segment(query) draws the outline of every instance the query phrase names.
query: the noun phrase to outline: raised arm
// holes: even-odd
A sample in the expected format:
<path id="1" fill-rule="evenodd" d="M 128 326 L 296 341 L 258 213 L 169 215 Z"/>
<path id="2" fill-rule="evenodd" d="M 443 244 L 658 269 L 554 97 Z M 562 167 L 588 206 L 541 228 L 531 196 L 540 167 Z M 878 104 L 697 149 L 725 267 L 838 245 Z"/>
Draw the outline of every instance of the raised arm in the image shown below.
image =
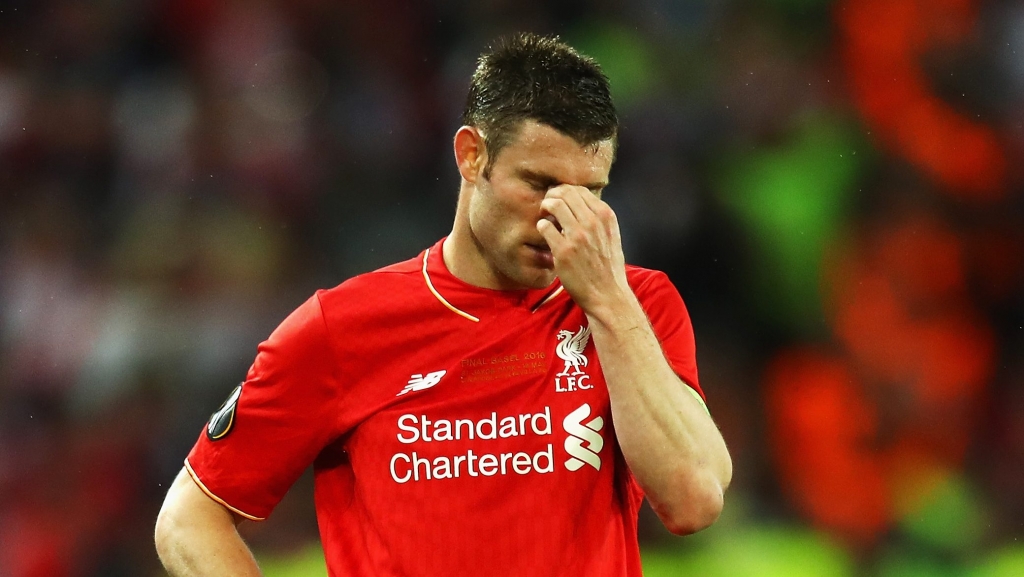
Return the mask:
<path id="1" fill-rule="evenodd" d="M 667 528 L 675 534 L 689 534 L 710 526 L 718 517 L 724 505 L 724 493 L 732 477 L 731 459 L 719 431 L 704 407 L 703 403 L 675 373 L 665 358 L 658 340 L 644 312 L 634 297 L 588 316 L 594 340 L 606 379 L 617 437 L 626 462 L 644 490 L 653 508 Z"/>
<path id="2" fill-rule="evenodd" d="M 236 576 L 245 577 L 256 577 L 261 575 L 253 556 L 237 531 L 237 526 L 243 519 L 206 495 L 183 467 L 174 481 L 167 494 L 157 520 L 155 531 L 156 548 L 160 559 L 167 571 L 174 577 Z"/>
<path id="3" fill-rule="evenodd" d="M 672 533 L 687 534 L 701 530 L 715 521 L 722 510 L 724 493 L 732 478 L 732 463 L 723 438 L 698 397 L 682 382 L 670 365 L 643 308 L 628 284 L 616 217 L 610 207 L 589 190 L 581 186 L 560 185 L 549 190 L 540 207 L 549 217 L 537 223 L 553 254 L 556 273 L 569 294 L 587 315 L 606 380 L 615 430 L 624 458 L 662 522 Z"/>

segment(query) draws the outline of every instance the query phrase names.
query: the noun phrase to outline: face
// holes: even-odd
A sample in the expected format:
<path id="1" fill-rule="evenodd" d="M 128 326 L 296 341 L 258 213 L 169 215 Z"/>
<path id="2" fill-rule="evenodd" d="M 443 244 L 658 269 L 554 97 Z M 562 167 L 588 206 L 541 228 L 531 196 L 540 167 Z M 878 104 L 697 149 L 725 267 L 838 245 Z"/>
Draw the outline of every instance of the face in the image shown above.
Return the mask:
<path id="1" fill-rule="evenodd" d="M 497 289 L 542 288 L 548 286 L 555 276 L 552 257 L 542 236 L 536 229 L 537 220 L 550 216 L 541 210 L 540 204 L 549 189 L 564 184 L 584 186 L 599 197 L 607 183 L 614 155 L 614 145 L 611 139 L 583 147 L 571 138 L 546 125 L 531 121 L 524 121 L 516 138 L 499 153 L 492 165 L 489 178 L 483 176 L 482 166 L 486 164 L 486 158 L 481 159 L 480 165 L 470 176 L 471 182 L 464 182 L 467 206 L 460 206 L 453 235 L 463 233 L 472 240 L 472 248 L 465 250 L 473 258 L 463 260 L 463 264 L 472 262 L 472 269 L 465 279 L 473 284 Z"/>

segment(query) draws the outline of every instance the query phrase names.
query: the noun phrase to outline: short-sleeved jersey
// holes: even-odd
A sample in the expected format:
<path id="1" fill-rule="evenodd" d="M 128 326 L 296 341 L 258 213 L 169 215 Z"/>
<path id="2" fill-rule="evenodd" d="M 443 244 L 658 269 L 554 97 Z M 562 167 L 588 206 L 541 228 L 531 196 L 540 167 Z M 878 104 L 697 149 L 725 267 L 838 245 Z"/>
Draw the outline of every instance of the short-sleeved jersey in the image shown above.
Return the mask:
<path id="1" fill-rule="evenodd" d="M 289 316 L 262 345 L 234 402 L 216 415 L 189 454 L 185 467 L 208 495 L 237 513 L 256 521 L 267 516 L 299 475 L 313 463 L 317 516 L 330 575 L 420 576 L 497 575 L 620 577 L 642 575 L 635 523 L 643 495 L 624 461 L 616 439 L 604 377 L 585 314 L 557 283 L 543 290 L 497 291 L 470 286 L 453 276 L 444 265 L 439 242 L 416 258 L 353 278 L 333 289 L 320 291 Z M 655 330 L 669 363 L 684 382 L 699 392 L 691 322 L 678 292 L 663 273 L 629 266 L 626 275 Z"/>

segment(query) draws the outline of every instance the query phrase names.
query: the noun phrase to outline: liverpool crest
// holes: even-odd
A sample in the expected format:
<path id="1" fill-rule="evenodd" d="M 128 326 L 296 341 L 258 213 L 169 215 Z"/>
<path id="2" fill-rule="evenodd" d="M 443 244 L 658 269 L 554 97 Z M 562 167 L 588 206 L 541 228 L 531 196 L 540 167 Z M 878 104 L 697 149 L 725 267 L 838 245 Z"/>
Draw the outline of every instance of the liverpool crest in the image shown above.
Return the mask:
<path id="1" fill-rule="evenodd" d="M 556 348 L 556 355 L 565 363 L 562 371 L 556 374 L 555 381 L 555 392 L 569 392 L 581 389 L 590 389 L 593 385 L 589 383 L 589 375 L 582 369 L 588 365 L 589 360 L 584 352 L 589 342 L 590 334 L 590 328 L 581 325 L 575 333 L 569 330 L 560 330 L 557 335 L 559 342 Z"/>

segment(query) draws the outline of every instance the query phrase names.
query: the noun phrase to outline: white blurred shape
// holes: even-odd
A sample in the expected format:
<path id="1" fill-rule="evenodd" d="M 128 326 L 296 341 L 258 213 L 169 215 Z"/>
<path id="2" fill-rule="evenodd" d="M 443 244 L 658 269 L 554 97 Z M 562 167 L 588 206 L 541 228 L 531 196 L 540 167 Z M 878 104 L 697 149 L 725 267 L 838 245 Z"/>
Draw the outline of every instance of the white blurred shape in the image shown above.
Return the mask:
<path id="1" fill-rule="evenodd" d="M 159 166 L 176 161 L 186 154 L 188 135 L 194 121 L 196 108 L 192 93 L 182 79 L 175 75 L 167 74 L 132 78 L 124 85 L 117 98 L 114 113 L 114 121 L 122 156 L 135 166 L 150 167 Z"/>

